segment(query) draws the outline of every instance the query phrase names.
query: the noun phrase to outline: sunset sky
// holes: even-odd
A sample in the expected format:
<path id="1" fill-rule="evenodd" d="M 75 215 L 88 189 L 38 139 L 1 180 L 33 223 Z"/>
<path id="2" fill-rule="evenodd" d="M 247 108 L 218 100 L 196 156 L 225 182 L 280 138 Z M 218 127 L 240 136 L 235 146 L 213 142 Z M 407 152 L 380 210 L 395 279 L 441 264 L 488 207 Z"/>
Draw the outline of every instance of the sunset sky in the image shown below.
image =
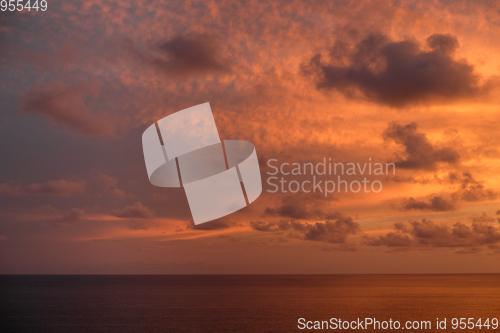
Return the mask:
<path id="1" fill-rule="evenodd" d="M 492 1 L 209 1 L 72 1 L 48 0 L 47 11 L 0 12 L 0 273 L 139 274 L 373 273 L 500 273 L 500 42 L 500 6 Z M 142 151 L 141 133 L 152 123 L 174 112 L 209 101 L 221 138 L 245 140 L 254 143 L 261 167 L 263 193 L 252 205 L 221 219 L 194 226 L 183 188 L 158 188 L 149 183 Z M 319 163 L 325 158 L 340 163 L 395 163 L 396 175 L 368 176 L 383 183 L 383 191 L 376 193 L 270 193 L 268 160 L 275 159 L 280 163 Z"/>

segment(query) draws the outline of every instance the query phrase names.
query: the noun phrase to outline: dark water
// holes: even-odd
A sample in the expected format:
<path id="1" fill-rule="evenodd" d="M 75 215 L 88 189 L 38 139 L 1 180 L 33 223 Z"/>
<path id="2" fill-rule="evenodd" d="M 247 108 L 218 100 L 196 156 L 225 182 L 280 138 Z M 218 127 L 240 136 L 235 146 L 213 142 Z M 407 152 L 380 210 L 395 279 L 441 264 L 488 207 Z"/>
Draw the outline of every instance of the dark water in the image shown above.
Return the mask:
<path id="1" fill-rule="evenodd" d="M 0 332 L 281 332 L 302 331 L 297 328 L 299 318 L 310 320 L 328 320 L 333 317 L 348 320 L 371 317 L 380 321 L 392 319 L 401 321 L 430 320 L 434 332 L 436 317 L 448 320 L 448 329 L 438 332 L 471 332 L 480 330 L 451 330 L 451 318 L 500 318 L 500 274 L 485 275 L 334 275 L 312 276 L 307 275 L 199 276 L 0 276 Z M 500 331 L 482 328 L 484 332 Z M 367 329 L 362 332 L 384 331 Z"/>

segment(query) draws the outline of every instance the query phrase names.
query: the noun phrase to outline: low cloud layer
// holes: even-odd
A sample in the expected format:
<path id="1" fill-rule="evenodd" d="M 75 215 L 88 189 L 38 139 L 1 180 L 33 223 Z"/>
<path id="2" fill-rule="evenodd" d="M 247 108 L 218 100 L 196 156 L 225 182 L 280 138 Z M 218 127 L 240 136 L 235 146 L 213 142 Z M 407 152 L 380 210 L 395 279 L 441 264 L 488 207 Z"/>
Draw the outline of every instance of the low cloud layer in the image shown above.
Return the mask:
<path id="1" fill-rule="evenodd" d="M 324 242 L 338 244 L 342 244 L 346 243 L 347 237 L 361 233 L 361 229 L 358 223 L 354 222 L 351 217 L 345 216 L 340 213 L 336 213 L 336 221 L 328 221 L 311 224 L 294 221 L 282 220 L 278 222 L 272 222 L 252 221 L 250 224 L 251 228 L 257 231 L 265 232 L 282 231 L 289 231 L 293 233 L 303 240 Z"/>
<path id="2" fill-rule="evenodd" d="M 349 97 L 355 97 L 357 92 L 361 92 L 367 98 L 382 104 L 400 108 L 411 104 L 434 101 L 450 101 L 483 95 L 490 90 L 493 85 L 491 80 L 481 85 L 480 78 L 473 66 L 463 59 L 456 59 L 455 54 L 459 46 L 458 38 L 449 34 L 434 34 L 427 38 L 426 46 L 422 46 L 414 40 L 393 41 L 388 36 L 377 34 L 371 34 L 357 44 L 352 46 L 342 41 L 337 41 L 330 49 L 330 60 L 326 60 L 320 53 L 315 56 L 304 67 L 306 73 L 315 73 L 317 78 L 317 88 L 322 89 L 331 89 L 336 90 Z"/>
<path id="3" fill-rule="evenodd" d="M 420 221 L 414 221 L 408 224 L 398 223 L 394 224 L 394 231 L 378 237 L 365 237 L 365 243 L 370 246 L 383 246 L 393 248 L 435 247 L 463 248 L 471 250 L 479 248 L 483 246 L 487 246 L 494 250 L 499 249 L 500 239 L 500 229 L 484 222 L 485 213 L 480 220 L 473 220 L 472 225 L 469 226 L 459 222 L 452 225 L 440 224 L 424 218 Z"/>
<path id="4" fill-rule="evenodd" d="M 452 211 L 457 209 L 465 202 L 479 202 L 493 200 L 498 197 L 498 192 L 485 186 L 482 182 L 475 179 L 470 172 L 456 173 L 458 172 L 450 172 L 447 177 L 440 179 L 436 178 L 438 182 L 456 187 L 453 191 L 441 195 L 431 196 L 431 198 L 417 198 L 411 197 L 403 199 L 399 208 L 409 211 L 413 210 L 430 211 L 442 212 L 447 211 Z"/>
<path id="5" fill-rule="evenodd" d="M 403 210 L 417 210 L 440 211 L 450 211 L 455 209 L 454 204 L 439 196 L 431 198 L 428 202 L 426 201 L 421 201 L 417 200 L 412 197 L 405 199 L 402 206 Z"/>

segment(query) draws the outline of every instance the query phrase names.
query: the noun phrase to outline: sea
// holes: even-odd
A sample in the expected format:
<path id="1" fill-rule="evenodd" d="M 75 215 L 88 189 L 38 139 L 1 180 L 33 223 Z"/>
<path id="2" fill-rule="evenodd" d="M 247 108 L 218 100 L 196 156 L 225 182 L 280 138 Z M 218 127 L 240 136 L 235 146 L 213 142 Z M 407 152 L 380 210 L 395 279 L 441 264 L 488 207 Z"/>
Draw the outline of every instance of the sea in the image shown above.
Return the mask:
<path id="1" fill-rule="evenodd" d="M 323 332 L 499 332 L 500 328 L 493 328 L 494 318 L 500 319 L 500 274 L 472 274 L 468 275 L 0 275 L 0 332 L 118 332 L 288 332 L 318 331 Z M 367 318 L 378 321 L 380 327 L 359 326 Z M 461 317 L 468 326 L 464 329 L 459 329 Z M 422 328 L 420 322 L 431 322 L 431 327 Z M 392 320 L 392 327 L 383 328 L 384 322 L 388 324 Z M 402 327 L 398 329 L 394 327 L 397 320 Z M 488 319 L 489 328 L 482 325 Z M 342 327 L 346 320 L 350 326 Z M 457 323 L 457 328 L 453 329 L 453 322 Z M 403 327 L 408 321 L 411 326 Z M 482 327 L 476 326 L 479 320 Z"/>

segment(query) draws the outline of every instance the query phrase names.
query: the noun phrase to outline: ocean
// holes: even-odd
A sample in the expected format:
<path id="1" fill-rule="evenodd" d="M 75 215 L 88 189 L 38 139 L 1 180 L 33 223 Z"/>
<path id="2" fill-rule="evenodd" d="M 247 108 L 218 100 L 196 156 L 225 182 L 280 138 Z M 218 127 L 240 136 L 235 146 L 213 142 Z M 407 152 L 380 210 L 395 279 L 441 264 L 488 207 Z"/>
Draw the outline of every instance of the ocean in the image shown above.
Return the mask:
<path id="1" fill-rule="evenodd" d="M 478 326 L 471 329 L 452 329 L 452 318 L 474 318 L 474 324 L 480 318 L 484 319 L 500 318 L 500 274 L 476 275 L 6 275 L 0 276 L 0 332 L 179 332 L 291 332 L 309 331 L 306 326 L 314 327 L 315 321 L 332 323 L 339 320 L 351 322 L 372 318 L 380 322 L 398 321 L 401 325 L 430 321 L 432 328 L 411 330 L 417 332 L 479 332 Z M 410 331 L 409 329 L 387 329 L 355 326 L 356 330 L 365 332 Z M 436 319 L 446 319 L 446 329 L 437 329 Z M 323 331 L 355 331 L 348 329 L 330 329 L 323 324 Z M 481 332 L 499 332 L 490 325 L 489 329 L 482 327 Z"/>

